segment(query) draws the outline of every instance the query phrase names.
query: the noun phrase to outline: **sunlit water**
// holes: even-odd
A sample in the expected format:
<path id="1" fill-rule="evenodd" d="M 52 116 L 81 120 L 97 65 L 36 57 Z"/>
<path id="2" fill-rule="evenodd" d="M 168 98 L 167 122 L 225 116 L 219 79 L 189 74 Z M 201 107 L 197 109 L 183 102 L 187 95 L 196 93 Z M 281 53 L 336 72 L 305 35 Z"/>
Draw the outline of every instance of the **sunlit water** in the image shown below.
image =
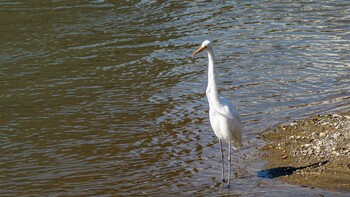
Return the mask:
<path id="1" fill-rule="evenodd" d="M 238 196 L 314 196 L 321 195 L 344 196 L 341 192 L 333 192 L 288 185 L 278 181 L 259 178 L 257 174 L 264 166 L 259 148 L 265 143 L 258 137 L 265 129 L 318 113 L 349 110 L 350 54 L 350 2 L 345 0 L 335 1 L 240 1 L 236 2 L 226 1 L 209 2 L 205 1 L 121 1 L 48 1 L 0 1 L 0 41 L 1 45 L 0 62 L 0 156 L 0 196 L 114 196 L 129 195 L 174 196 L 213 196 L 231 194 Z M 233 153 L 233 179 L 230 191 L 222 190 L 220 180 L 219 146 L 208 122 L 208 106 L 205 96 L 207 77 L 207 58 L 204 53 L 194 57 L 190 56 L 206 38 L 211 40 L 217 57 L 217 73 L 221 95 L 234 102 L 241 114 L 245 129 L 243 151 Z"/>

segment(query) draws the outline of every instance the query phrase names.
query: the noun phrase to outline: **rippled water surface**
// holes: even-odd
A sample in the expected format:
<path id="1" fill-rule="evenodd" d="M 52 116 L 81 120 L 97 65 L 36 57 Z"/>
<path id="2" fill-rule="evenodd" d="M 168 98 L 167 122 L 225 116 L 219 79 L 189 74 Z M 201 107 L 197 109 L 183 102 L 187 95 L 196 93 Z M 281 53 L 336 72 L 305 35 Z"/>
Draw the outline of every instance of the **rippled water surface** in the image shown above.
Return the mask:
<path id="1" fill-rule="evenodd" d="M 319 194 L 335 196 L 344 196 L 341 192 L 312 189 L 288 185 L 278 181 L 259 178 L 257 174 L 263 167 L 258 148 L 265 143 L 258 137 L 265 129 L 318 113 L 349 110 L 350 54 L 350 2 L 346 0 L 322 1 L 169 1 L 110 1 L 106 0 L 52 1 L 14 1 L 0 1 L 0 45 L 0 136 L 0 196 L 105 196 L 140 195 L 161 196 L 213 196 L 231 194 L 238 196 L 314 196 Z M 211 40 L 217 57 L 217 73 L 221 95 L 235 103 L 241 115 L 245 128 L 243 150 L 233 153 L 233 175 L 231 191 L 221 190 L 220 179 L 219 147 L 208 121 L 208 106 L 205 96 L 207 77 L 207 58 L 204 53 L 194 57 L 190 56 L 206 38 Z"/>

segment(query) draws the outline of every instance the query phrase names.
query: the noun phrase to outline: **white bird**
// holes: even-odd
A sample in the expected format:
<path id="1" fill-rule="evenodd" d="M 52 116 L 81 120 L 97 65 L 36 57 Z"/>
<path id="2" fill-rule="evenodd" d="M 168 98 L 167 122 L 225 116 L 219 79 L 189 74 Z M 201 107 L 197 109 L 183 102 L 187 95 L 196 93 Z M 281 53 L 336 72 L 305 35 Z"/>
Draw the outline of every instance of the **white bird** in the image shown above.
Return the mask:
<path id="1" fill-rule="evenodd" d="M 208 83 L 206 91 L 206 95 L 208 100 L 209 106 L 209 117 L 211 126 L 215 134 L 219 140 L 220 149 L 221 153 L 222 173 L 222 179 L 223 185 L 225 181 L 224 176 L 224 157 L 222 145 L 222 141 L 228 142 L 229 146 L 228 153 L 228 173 L 227 188 L 231 187 L 230 186 L 231 162 L 231 145 L 234 150 L 239 150 L 241 146 L 242 142 L 242 133 L 243 127 L 238 113 L 233 105 L 229 101 L 222 97 L 219 97 L 214 69 L 215 65 L 215 59 L 213 49 L 210 41 L 206 40 L 202 43 L 202 46 L 192 54 L 194 55 L 202 51 L 206 51 L 208 55 Z"/>

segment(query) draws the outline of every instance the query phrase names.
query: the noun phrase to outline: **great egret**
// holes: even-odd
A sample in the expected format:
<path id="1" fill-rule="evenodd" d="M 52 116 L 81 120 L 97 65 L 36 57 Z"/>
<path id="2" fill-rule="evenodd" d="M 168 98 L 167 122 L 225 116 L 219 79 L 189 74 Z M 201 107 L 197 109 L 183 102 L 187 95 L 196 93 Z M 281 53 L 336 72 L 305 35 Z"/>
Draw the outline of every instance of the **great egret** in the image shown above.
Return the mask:
<path id="1" fill-rule="evenodd" d="M 222 145 L 222 141 L 228 142 L 229 146 L 228 153 L 228 173 L 227 188 L 231 187 L 230 186 L 231 162 L 231 145 L 234 150 L 239 150 L 241 146 L 242 140 L 242 131 L 243 127 L 238 113 L 233 105 L 229 101 L 222 97 L 219 97 L 214 69 L 215 63 L 214 64 L 215 59 L 213 49 L 210 41 L 206 40 L 202 43 L 202 46 L 192 54 L 194 55 L 202 51 L 206 51 L 208 55 L 208 83 L 206 93 L 209 105 L 209 117 L 211 126 L 215 134 L 218 138 L 220 147 L 222 168 L 222 179 L 223 185 L 225 181 L 224 176 L 224 157 Z"/>

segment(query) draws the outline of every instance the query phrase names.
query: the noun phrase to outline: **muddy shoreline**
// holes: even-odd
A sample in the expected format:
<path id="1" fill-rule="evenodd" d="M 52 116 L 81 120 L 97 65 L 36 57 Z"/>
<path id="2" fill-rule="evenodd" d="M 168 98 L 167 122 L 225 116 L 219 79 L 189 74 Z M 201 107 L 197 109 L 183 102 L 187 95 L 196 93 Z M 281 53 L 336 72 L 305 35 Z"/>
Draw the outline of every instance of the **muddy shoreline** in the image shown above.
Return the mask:
<path id="1" fill-rule="evenodd" d="M 332 190 L 350 191 L 350 112 L 344 113 L 333 113 L 325 115 L 319 115 L 293 122 L 287 125 L 282 125 L 275 128 L 262 134 L 262 138 L 269 143 L 260 149 L 263 151 L 263 158 L 267 163 L 264 170 L 260 171 L 258 176 L 269 178 L 277 178 L 285 182 L 292 184 L 309 187 L 314 187 Z"/>

